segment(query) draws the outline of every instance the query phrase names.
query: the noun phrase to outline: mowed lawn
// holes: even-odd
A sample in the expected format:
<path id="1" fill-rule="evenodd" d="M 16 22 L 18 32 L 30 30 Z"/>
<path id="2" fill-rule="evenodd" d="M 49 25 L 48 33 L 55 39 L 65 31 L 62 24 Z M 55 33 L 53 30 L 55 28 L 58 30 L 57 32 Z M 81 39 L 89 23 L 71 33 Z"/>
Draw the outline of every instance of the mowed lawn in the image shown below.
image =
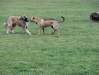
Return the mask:
<path id="1" fill-rule="evenodd" d="M 0 0 L 0 75 L 99 75 L 99 23 L 92 22 L 89 18 L 91 13 L 99 11 L 99 1 L 97 0 Z M 29 18 L 29 19 L 33 16 L 41 17 L 42 18 L 53 18 L 57 20 L 62 20 L 60 16 L 64 16 L 67 20 L 63 23 L 59 24 L 60 35 L 58 36 L 56 31 L 56 33 L 52 35 L 53 29 L 51 29 L 51 27 L 46 28 L 45 31 L 45 35 L 41 34 L 40 36 L 37 35 L 39 30 L 39 27 L 34 23 L 29 22 L 29 26 L 28 29 L 32 34 L 31 36 L 23 31 L 21 27 L 16 26 L 15 30 L 16 34 L 12 34 L 11 31 L 8 35 L 6 32 L 6 28 L 3 25 L 6 21 L 9 16 L 13 15 L 17 16 L 21 16 L 23 14 L 27 14 Z"/>

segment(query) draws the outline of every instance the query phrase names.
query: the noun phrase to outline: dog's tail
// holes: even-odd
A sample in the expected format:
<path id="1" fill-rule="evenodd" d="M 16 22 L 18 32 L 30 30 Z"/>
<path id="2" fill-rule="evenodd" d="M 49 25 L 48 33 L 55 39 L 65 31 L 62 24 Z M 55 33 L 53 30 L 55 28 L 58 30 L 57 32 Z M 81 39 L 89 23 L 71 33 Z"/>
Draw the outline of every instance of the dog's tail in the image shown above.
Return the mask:
<path id="1" fill-rule="evenodd" d="M 4 23 L 4 27 L 7 27 L 8 24 L 6 23 Z"/>
<path id="2" fill-rule="evenodd" d="M 62 20 L 57 22 L 62 23 L 65 21 L 65 18 L 62 16 L 61 15 Z"/>

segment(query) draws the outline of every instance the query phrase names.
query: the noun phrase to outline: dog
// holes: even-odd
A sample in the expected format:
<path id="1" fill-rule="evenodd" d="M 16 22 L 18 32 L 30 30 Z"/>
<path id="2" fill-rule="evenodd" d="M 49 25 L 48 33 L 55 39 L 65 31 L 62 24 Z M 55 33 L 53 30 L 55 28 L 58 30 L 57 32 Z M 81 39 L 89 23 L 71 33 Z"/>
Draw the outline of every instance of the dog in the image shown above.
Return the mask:
<path id="1" fill-rule="evenodd" d="M 47 19 L 35 17 L 31 17 L 31 22 L 35 22 L 39 27 L 40 29 L 38 33 L 39 36 L 41 32 L 43 29 L 43 34 L 45 34 L 44 29 L 45 28 L 49 26 L 51 26 L 54 30 L 54 32 L 52 32 L 53 35 L 56 30 L 58 33 L 58 35 L 60 35 L 60 31 L 58 29 L 58 23 L 62 23 L 66 20 L 65 19 L 64 17 L 60 17 L 64 20 L 60 21 L 53 19 Z"/>
<path id="2" fill-rule="evenodd" d="M 7 27 L 7 33 L 9 33 L 10 28 L 13 34 L 14 33 L 15 33 L 13 29 L 15 27 L 16 27 L 17 24 L 18 26 L 24 28 L 22 29 L 26 31 L 25 32 L 31 35 L 31 34 L 28 30 L 28 24 L 29 20 L 27 15 L 25 14 L 21 16 L 12 16 L 8 17 L 8 19 L 6 23 L 4 23 L 4 26 Z"/>

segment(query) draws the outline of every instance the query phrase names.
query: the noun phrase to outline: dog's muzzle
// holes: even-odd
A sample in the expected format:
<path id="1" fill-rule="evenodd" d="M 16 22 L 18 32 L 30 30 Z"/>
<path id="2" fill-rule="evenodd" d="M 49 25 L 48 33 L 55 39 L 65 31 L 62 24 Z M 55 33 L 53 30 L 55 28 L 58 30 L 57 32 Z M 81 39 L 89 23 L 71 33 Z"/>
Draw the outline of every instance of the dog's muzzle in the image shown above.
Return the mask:
<path id="1" fill-rule="evenodd" d="M 29 22 L 29 19 L 27 18 L 24 19 L 25 22 Z"/>

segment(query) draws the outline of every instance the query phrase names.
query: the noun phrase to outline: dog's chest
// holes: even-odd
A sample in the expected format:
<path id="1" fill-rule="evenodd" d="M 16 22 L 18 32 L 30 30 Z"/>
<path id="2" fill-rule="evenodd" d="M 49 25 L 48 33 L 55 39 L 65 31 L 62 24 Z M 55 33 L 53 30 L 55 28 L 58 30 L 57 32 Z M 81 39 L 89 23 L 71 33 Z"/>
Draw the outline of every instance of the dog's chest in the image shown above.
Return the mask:
<path id="1" fill-rule="evenodd" d="M 28 22 L 25 22 L 25 27 L 29 26 L 28 25 Z"/>

